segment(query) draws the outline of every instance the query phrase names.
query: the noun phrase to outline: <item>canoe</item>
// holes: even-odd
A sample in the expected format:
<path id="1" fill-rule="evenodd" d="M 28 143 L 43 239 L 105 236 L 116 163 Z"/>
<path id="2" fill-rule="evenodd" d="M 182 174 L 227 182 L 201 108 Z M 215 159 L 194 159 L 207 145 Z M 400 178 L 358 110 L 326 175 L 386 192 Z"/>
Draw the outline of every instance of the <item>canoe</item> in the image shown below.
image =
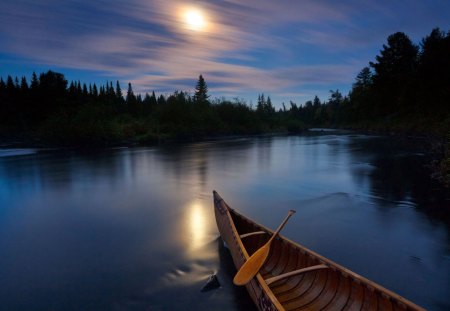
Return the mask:
<path id="1" fill-rule="evenodd" d="M 269 255 L 263 266 L 252 280 L 245 285 L 250 296 L 257 307 L 260 311 L 291 310 L 425 310 L 412 302 L 389 290 L 280 235 L 272 242 Z M 237 271 L 251 255 L 268 241 L 273 231 L 253 221 L 230 208 L 218 193 L 213 191 L 214 209 L 217 226 L 224 242 L 230 251 Z"/>

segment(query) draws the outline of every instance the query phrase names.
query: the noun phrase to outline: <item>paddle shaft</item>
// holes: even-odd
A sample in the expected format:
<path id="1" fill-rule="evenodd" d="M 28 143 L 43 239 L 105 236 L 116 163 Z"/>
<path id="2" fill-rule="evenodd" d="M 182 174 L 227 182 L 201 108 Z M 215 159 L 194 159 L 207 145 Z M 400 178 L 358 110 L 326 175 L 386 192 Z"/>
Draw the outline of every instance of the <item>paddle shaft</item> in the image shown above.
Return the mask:
<path id="1" fill-rule="evenodd" d="M 294 210 L 290 210 L 287 216 L 277 229 L 273 235 L 270 239 L 266 244 L 268 244 L 270 245 L 275 237 L 276 237 L 283 228 L 289 219 L 295 212 Z"/>
<path id="2" fill-rule="evenodd" d="M 268 256 L 270 250 L 270 246 L 275 237 L 276 237 L 285 225 L 289 219 L 296 211 L 290 210 L 287 216 L 274 233 L 267 243 L 259 249 L 251 256 L 247 260 L 241 267 L 235 276 L 233 280 L 234 284 L 239 286 L 247 284 L 258 272 L 264 263 Z"/>

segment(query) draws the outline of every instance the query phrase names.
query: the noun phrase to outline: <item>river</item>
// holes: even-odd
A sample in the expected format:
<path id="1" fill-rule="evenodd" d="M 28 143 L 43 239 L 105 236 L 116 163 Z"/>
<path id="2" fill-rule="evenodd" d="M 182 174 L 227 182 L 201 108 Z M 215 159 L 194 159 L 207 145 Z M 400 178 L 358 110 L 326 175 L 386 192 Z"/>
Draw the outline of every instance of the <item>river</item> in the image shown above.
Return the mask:
<path id="1" fill-rule="evenodd" d="M 411 139 L 361 135 L 349 132 L 317 131 L 306 135 L 244 138 L 195 143 L 175 144 L 151 147 L 119 148 L 92 152 L 28 149 L 0 149 L 0 310 L 255 310 L 245 290 L 231 285 L 235 270 L 228 251 L 221 245 L 213 214 L 212 190 L 217 190 L 232 207 L 268 227 L 276 228 L 290 208 L 297 211 L 281 234 L 431 310 L 450 310 L 450 203 L 448 193 L 428 178 L 426 155 Z M 207 292 L 199 292 L 211 273 L 217 273 L 221 288 Z"/>

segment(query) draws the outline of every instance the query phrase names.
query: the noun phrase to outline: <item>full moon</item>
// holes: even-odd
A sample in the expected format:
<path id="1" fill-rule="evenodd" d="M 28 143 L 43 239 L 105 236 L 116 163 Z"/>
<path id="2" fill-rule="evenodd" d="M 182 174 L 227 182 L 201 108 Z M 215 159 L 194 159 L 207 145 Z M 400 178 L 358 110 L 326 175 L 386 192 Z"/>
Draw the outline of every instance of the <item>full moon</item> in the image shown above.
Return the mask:
<path id="1" fill-rule="evenodd" d="M 190 9 L 185 12 L 184 16 L 184 20 L 187 27 L 189 29 L 197 31 L 203 30 L 205 28 L 206 24 L 204 17 L 201 11 L 200 11 L 196 9 Z"/>

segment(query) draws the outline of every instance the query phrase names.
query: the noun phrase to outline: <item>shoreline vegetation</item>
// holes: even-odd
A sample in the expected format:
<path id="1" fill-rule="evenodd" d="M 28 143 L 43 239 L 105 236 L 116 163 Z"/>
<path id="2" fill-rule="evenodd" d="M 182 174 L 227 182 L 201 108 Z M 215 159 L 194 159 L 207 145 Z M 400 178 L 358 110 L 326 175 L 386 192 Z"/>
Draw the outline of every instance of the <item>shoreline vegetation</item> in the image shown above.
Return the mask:
<path id="1" fill-rule="evenodd" d="M 450 178 L 450 33 L 436 28 L 418 44 L 413 43 L 406 34 L 399 32 L 390 35 L 375 59 L 362 69 L 356 77 L 349 94 L 344 95 L 338 90 L 332 90 L 328 99 L 322 102 L 317 96 L 301 105 L 291 102 L 278 109 L 273 105 L 270 97 L 260 93 L 255 107 L 240 99 L 228 100 L 224 98 L 210 99 L 206 80 L 200 75 L 193 95 L 179 90 L 170 95 L 144 94 L 135 94 L 130 83 L 124 95 L 119 80 L 114 83 L 110 81 L 100 86 L 74 81 L 68 82 L 63 74 L 51 71 L 38 75 L 34 72 L 29 82 L 26 77 L 0 77 L 0 142 L 21 141 L 31 145 L 82 148 L 98 148 L 123 144 L 152 144 L 169 141 L 183 141 L 236 135 L 243 136 L 271 133 L 299 133 L 312 127 L 353 129 L 360 131 L 422 137 L 427 137 L 433 159 L 431 166 L 436 179 L 449 186 Z"/>

